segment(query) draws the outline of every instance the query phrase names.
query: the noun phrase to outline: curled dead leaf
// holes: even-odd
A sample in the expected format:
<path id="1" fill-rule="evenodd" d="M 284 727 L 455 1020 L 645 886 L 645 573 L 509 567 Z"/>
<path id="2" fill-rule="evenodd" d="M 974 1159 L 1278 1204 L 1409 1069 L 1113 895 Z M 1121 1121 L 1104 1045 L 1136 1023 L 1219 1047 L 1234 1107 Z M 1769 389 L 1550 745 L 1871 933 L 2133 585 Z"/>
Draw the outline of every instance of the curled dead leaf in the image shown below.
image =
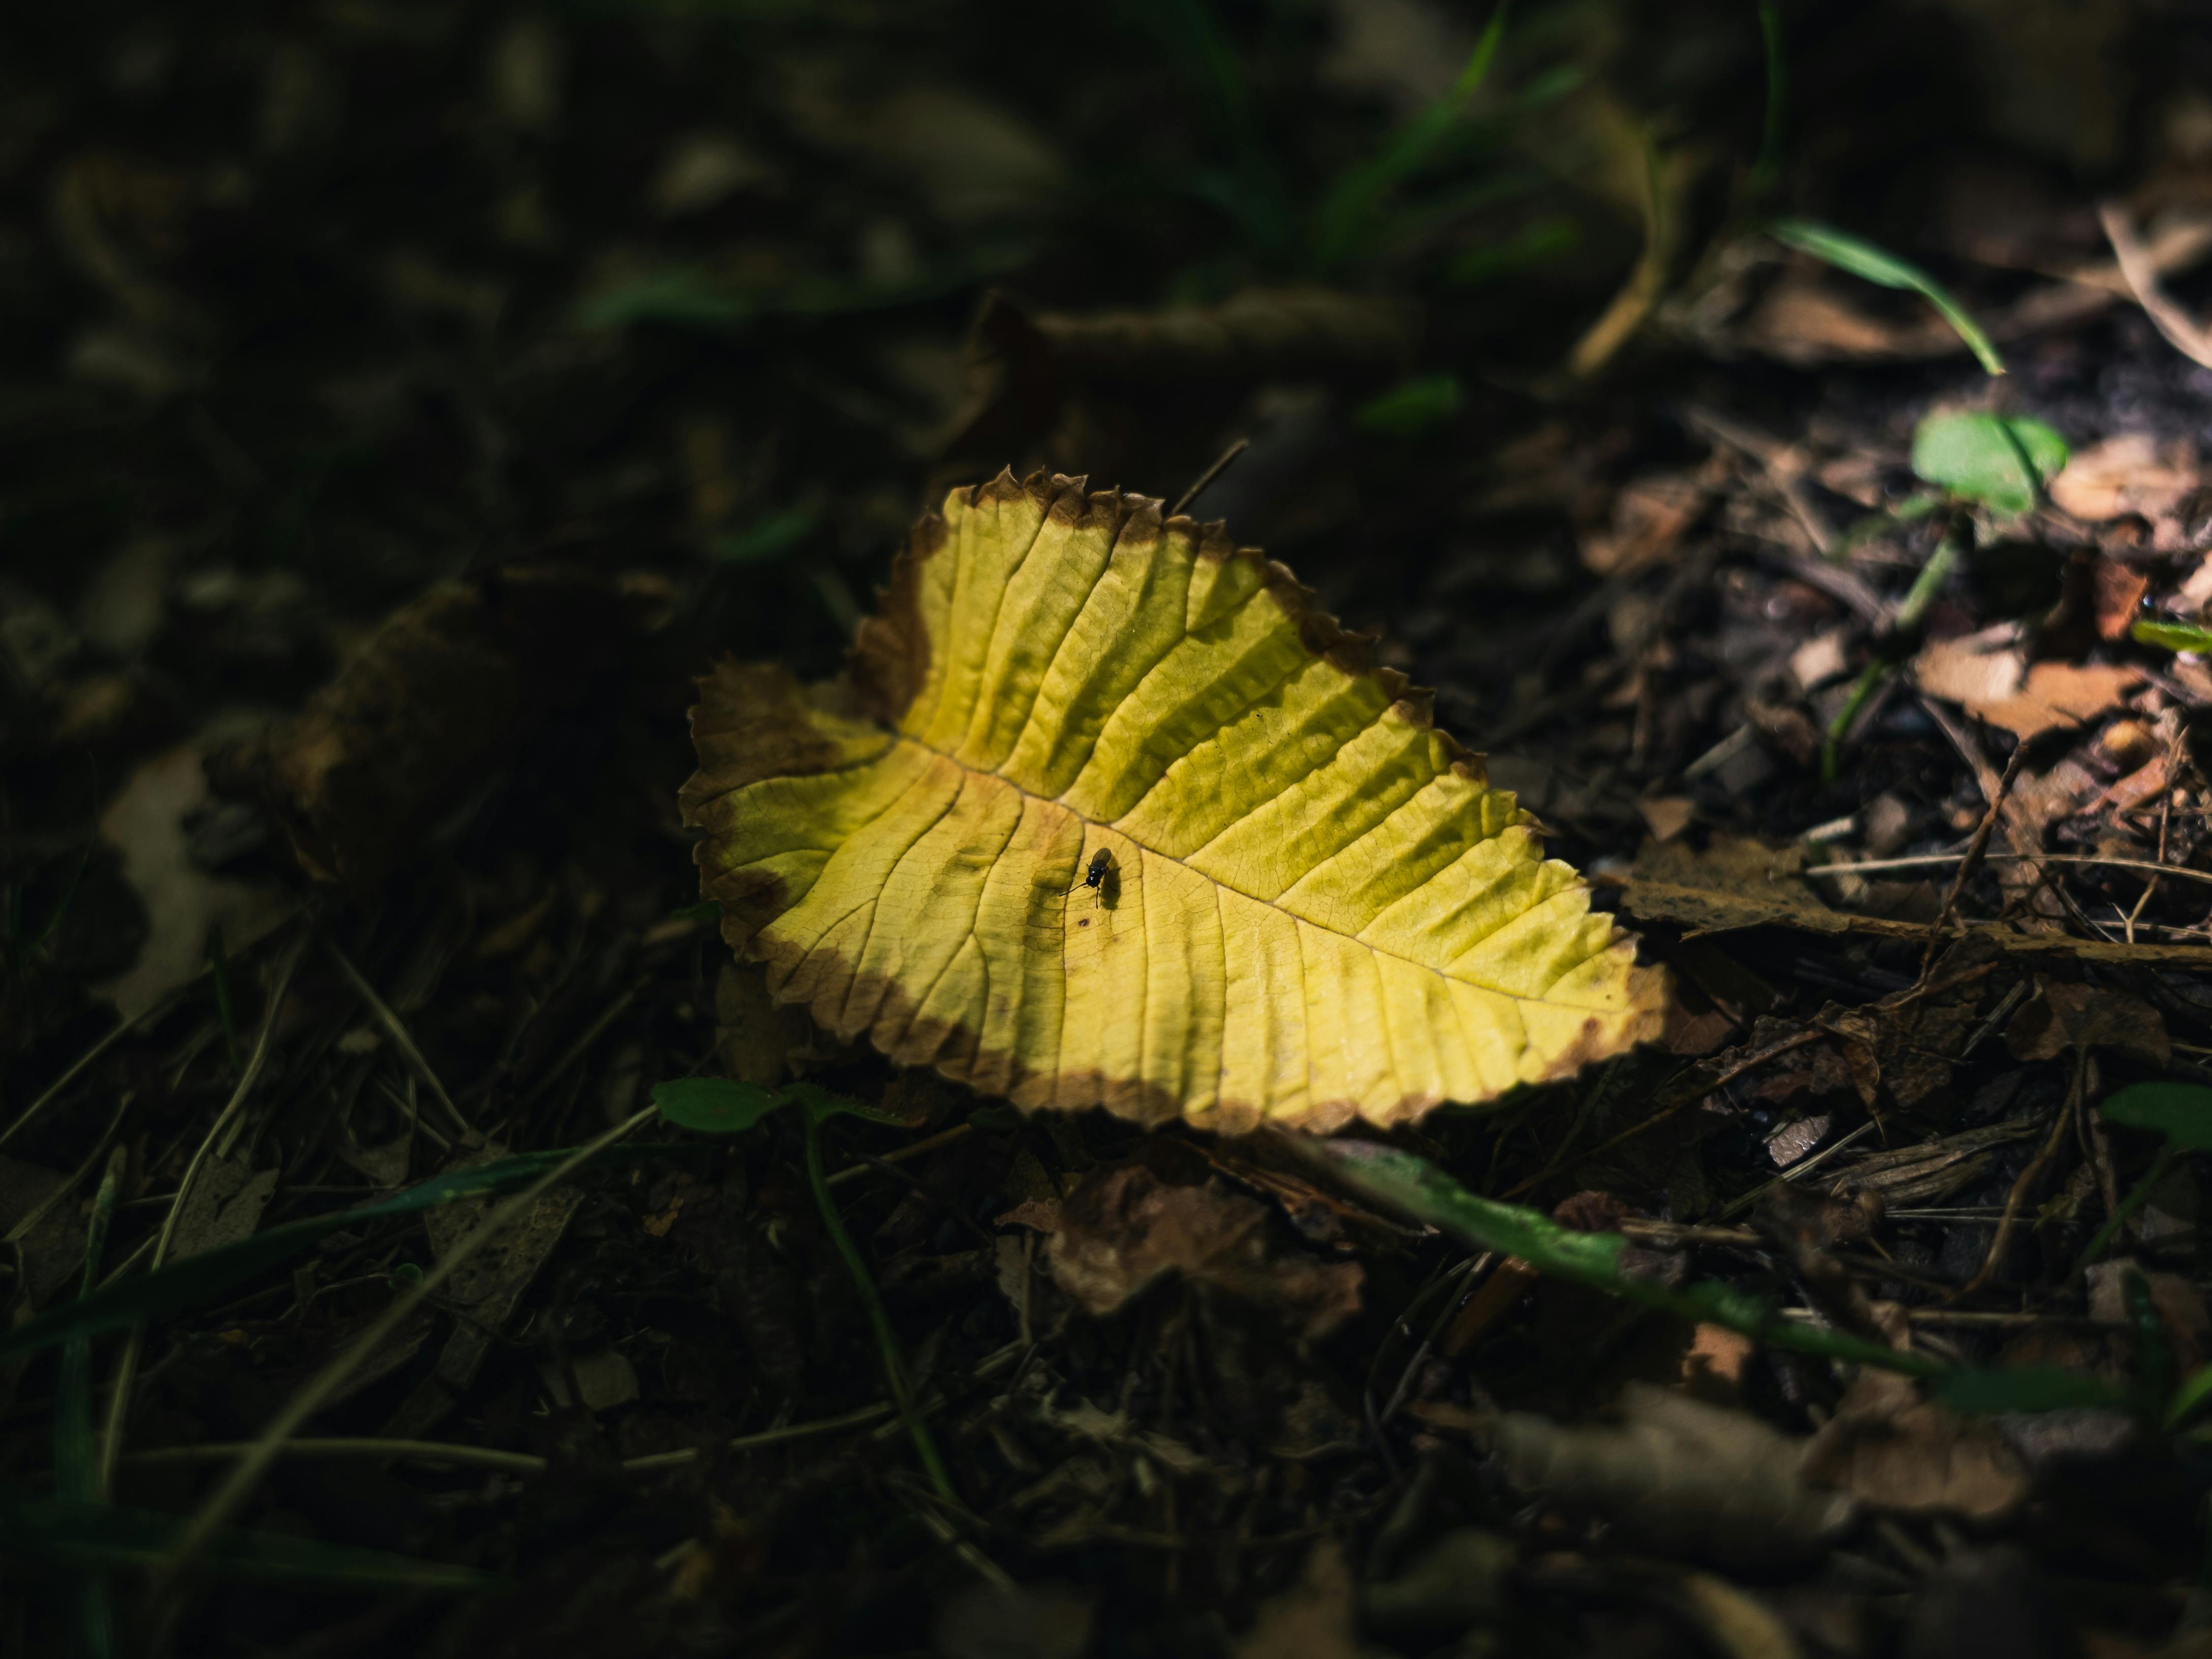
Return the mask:
<path id="1" fill-rule="evenodd" d="M 1056 1282 L 1092 1316 L 1109 1316 L 1170 1273 L 1216 1286 L 1278 1317 L 1304 1340 L 1318 1340 L 1358 1310 L 1363 1270 L 1356 1261 L 1329 1262 L 1271 1243 L 1267 1208 L 1212 1178 L 1198 1186 L 1170 1185 L 1146 1164 L 1135 1164 L 1097 1170 L 1085 1176 L 1057 1207 L 1030 1204 L 1005 1218 L 1049 1231 L 1047 1257 Z"/>
<path id="2" fill-rule="evenodd" d="M 2052 1060 L 2071 1048 L 2110 1048 L 2148 1065 L 2164 1067 L 2171 1060 L 2171 1048 L 2162 1014 L 2142 999 L 2113 988 L 2038 979 L 2035 996 L 2019 1010 L 2005 1029 L 2005 1043 L 2021 1060 Z"/>
<path id="3" fill-rule="evenodd" d="M 393 614 L 337 678 L 313 695 L 300 713 L 252 740 L 209 757 L 209 779 L 220 794 L 264 802 L 282 824 L 301 865 L 314 878 L 362 890 L 375 888 L 427 828 L 483 773 L 489 762 L 553 708 L 574 698 L 613 658 L 626 635 L 611 620 L 641 629 L 658 622 L 665 597 L 652 581 L 620 582 L 556 568 L 516 568 L 440 584 Z"/>

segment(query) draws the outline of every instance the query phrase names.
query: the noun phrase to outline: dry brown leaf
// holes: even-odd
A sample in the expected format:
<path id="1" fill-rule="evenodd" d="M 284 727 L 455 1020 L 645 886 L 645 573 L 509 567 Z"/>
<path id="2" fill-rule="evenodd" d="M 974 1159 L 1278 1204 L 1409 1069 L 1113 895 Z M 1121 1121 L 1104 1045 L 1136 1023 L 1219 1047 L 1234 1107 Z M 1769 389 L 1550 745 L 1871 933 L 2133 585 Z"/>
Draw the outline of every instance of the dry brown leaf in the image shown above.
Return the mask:
<path id="1" fill-rule="evenodd" d="M 2046 1127 L 2043 1119 L 2029 1117 L 1973 1130 L 1917 1146 L 1869 1153 L 1853 1161 L 1828 1184 L 1832 1194 L 1866 1194 L 1878 1197 L 1888 1206 L 1936 1203 L 1984 1177 L 1998 1160 L 2002 1148 L 2013 1142 L 2041 1135 Z"/>
<path id="2" fill-rule="evenodd" d="M 1626 908 L 1638 916 L 1709 930 L 1777 925 L 1826 932 L 1846 931 L 1852 919 L 1831 908 L 1801 876 L 1807 855 L 1803 847 L 1773 848 L 1751 838 L 1716 834 L 1703 854 L 1679 842 L 1650 842 L 1640 850 L 1623 898 Z"/>
<path id="3" fill-rule="evenodd" d="M 2039 663 L 2026 668 L 2016 649 L 1982 650 L 1972 639 L 1930 643 L 1914 661 L 1915 681 L 1929 695 L 1962 704 L 1970 714 L 2027 740 L 2046 732 L 2094 719 L 2121 705 L 2127 692 L 2142 680 L 2142 672 L 2131 666 Z"/>
<path id="4" fill-rule="evenodd" d="M 169 1255 L 175 1261 L 245 1239 L 253 1233 L 262 1213 L 276 1192 L 280 1172 L 274 1167 L 256 1173 L 248 1154 L 229 1158 L 212 1155 L 199 1170 L 181 1207 Z"/>
<path id="5" fill-rule="evenodd" d="M 1930 641 L 1913 660 L 1913 675 L 1920 689 L 1930 696 L 1968 706 L 1999 702 L 2017 693 L 2026 672 L 2024 656 L 2013 644 L 2014 631 L 2008 629 L 1963 638 Z"/>
<path id="6" fill-rule="evenodd" d="M 1264 1602 L 1252 1628 L 1236 1642 L 1231 1650 L 1234 1659 L 1364 1659 L 1354 1626 L 1352 1581 L 1340 1547 L 1333 1538 L 1317 1541 L 1307 1559 L 1299 1583 Z"/>
<path id="7" fill-rule="evenodd" d="M 2162 753 L 2112 784 L 2105 793 L 2104 799 L 2118 812 L 2130 812 L 2155 803 L 2173 781 L 2173 760 Z"/>
<path id="8" fill-rule="evenodd" d="M 1473 1626 L 1498 1624 L 1510 1613 L 1512 1601 L 1511 1577 L 1519 1551 L 1512 1540 L 1499 1534 L 1475 1528 L 1455 1528 L 1436 1538 L 1387 1581 L 1361 1585 L 1357 1601 L 1360 1627 L 1415 1651 L 1426 1651 L 1468 1632 Z"/>
<path id="9" fill-rule="evenodd" d="M 1056 1206 L 1027 1204 L 1004 1218 L 1049 1231 L 1047 1259 L 1060 1285 L 1093 1316 L 1109 1316 L 1170 1272 L 1214 1285 L 1275 1315 L 1306 1340 L 1317 1340 L 1358 1310 L 1363 1270 L 1356 1261 L 1326 1262 L 1298 1252 L 1271 1249 L 1267 1208 L 1213 1178 L 1194 1186 L 1170 1186 L 1145 1164 L 1132 1164 L 1092 1171 Z"/>
<path id="10" fill-rule="evenodd" d="M 1632 574 L 1662 562 L 1673 553 L 1712 500 L 1712 487 L 1700 474 L 1669 471 L 1632 480 L 1621 489 L 1614 501 L 1609 529 L 1583 537 L 1580 553 L 1584 565 L 1596 574 L 1608 576 Z"/>
<path id="11" fill-rule="evenodd" d="M 1766 295 L 1739 331 L 1740 342 L 1751 349 L 1801 367 L 1838 361 L 1865 361 L 1911 354 L 1911 343 L 1918 331 L 1897 326 L 1862 309 L 1808 265 L 1790 270 Z"/>
<path id="12" fill-rule="evenodd" d="M 1625 1421 L 1619 1425 L 1566 1425 L 1528 1413 L 1509 1413 L 1497 1419 L 1493 1431 L 1507 1480 L 1519 1491 L 1570 1510 L 1597 1515 L 1646 1547 L 1741 1565 L 1807 1559 L 1854 1523 L 1858 1506 L 1847 1494 L 1815 1490 L 1801 1480 L 1796 1465 L 1802 1442 L 1796 1442 L 1747 1413 L 1715 1407 L 1648 1384 L 1631 1382 L 1621 1395 Z"/>
<path id="13" fill-rule="evenodd" d="M 1806 1447 L 1802 1467 L 1806 1479 L 1849 1494 L 1873 1508 L 1910 1513 L 1948 1513 L 1986 1523 L 2008 1514 L 2027 1498 L 2032 1484 L 2030 1474 L 2016 1454 L 1984 1420 L 1967 1419 L 1921 1396 L 1917 1384 L 1903 1376 L 1868 1367 L 1860 1370 L 1832 1417 Z"/>
<path id="14" fill-rule="evenodd" d="M 2127 637 L 2150 583 L 2148 574 L 2110 558 L 2100 556 L 2093 567 L 2090 586 L 2090 611 L 2099 638 L 2113 642 Z"/>
<path id="15" fill-rule="evenodd" d="M 2007 1045 L 2017 1058 L 2033 1060 L 2056 1059 L 2070 1048 L 2109 1048 L 2148 1064 L 2164 1067 L 2172 1059 L 2169 1041 L 2161 1013 L 2148 1003 L 2129 994 L 2108 988 L 2038 980 L 2035 996 L 2014 1015 L 2003 1033 Z"/>
<path id="16" fill-rule="evenodd" d="M 2185 447 L 2168 446 L 2163 453 L 2156 438 L 2148 432 L 2119 435 L 2073 453 L 2064 468 L 2048 486 L 2052 502 L 2076 518 L 2099 522 L 2133 513 L 2154 522 L 2171 517 L 2199 482 L 2198 470 Z"/>
<path id="17" fill-rule="evenodd" d="M 1636 804 L 1654 838 L 1662 842 L 1673 840 L 1689 826 L 1695 815 L 1694 802 L 1684 795 L 1642 799 Z"/>
<path id="18" fill-rule="evenodd" d="M 553 708 L 583 693 L 632 632 L 659 621 L 665 595 L 654 582 L 613 582 L 580 572 L 518 567 L 440 585 L 393 614 L 337 678 L 311 696 L 301 712 L 252 742 L 210 758 L 209 775 L 219 793 L 264 801 L 281 822 L 303 867 L 315 878 L 362 890 L 375 887 L 428 827 L 522 733 Z"/>

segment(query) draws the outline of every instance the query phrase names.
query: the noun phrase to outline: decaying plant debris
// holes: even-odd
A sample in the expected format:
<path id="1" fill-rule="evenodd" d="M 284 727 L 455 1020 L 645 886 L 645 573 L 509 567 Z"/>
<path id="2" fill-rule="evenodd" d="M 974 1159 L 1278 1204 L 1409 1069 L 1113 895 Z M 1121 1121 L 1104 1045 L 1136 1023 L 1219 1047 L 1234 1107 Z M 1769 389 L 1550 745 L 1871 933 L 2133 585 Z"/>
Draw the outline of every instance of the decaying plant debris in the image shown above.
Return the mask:
<path id="1" fill-rule="evenodd" d="M 2212 476 L 2206 473 L 2212 33 L 2170 6 L 1943 5 L 1133 4 L 1069 21 L 970 0 L 936 8 L 331 6 L 286 16 L 132 6 L 0 23 L 0 1647 L 28 1654 L 1109 1656 L 2185 1659 L 2208 1644 L 2204 1156 L 2212 1151 Z M 1346 951 L 1381 939 L 1360 903 L 1431 893 L 1439 938 L 1474 915 L 1430 886 L 1466 816 L 1510 792 L 1516 863 L 1613 975 L 1607 1029 L 1469 1070 L 1333 998 L 1267 1112 L 1235 1088 L 1194 907 L 1075 1033 L 1160 1038 L 1091 1091 L 1041 1087 L 1004 980 L 954 970 L 933 904 L 1013 872 L 988 967 L 1124 926 L 1160 885 L 1284 906 L 1315 850 L 1285 826 L 1209 865 L 1210 830 L 1285 751 L 1348 747 L 1322 717 L 1181 775 L 1165 822 L 1025 772 L 1024 801 L 1080 807 L 1048 860 L 951 842 L 870 962 L 918 1014 L 897 1033 L 777 932 L 791 862 L 866 842 L 825 808 L 915 708 L 969 780 L 1021 772 L 1001 696 L 921 699 L 931 674 L 1042 649 L 1013 560 L 927 617 L 900 539 L 949 500 L 1062 560 L 1203 573 L 1276 610 L 1164 606 L 1172 637 L 1330 680 L 1462 815 L 1393 814 L 1329 925 Z M 1152 776 L 1270 693 L 1224 671 L 1117 733 Z"/>

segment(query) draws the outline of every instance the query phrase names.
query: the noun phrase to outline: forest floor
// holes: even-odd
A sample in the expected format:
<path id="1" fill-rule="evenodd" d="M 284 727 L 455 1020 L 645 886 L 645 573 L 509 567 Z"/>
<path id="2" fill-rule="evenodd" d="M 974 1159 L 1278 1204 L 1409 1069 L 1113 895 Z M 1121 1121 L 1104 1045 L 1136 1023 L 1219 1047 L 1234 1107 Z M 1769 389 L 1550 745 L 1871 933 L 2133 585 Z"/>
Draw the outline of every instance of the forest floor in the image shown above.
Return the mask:
<path id="1" fill-rule="evenodd" d="M 296 12 L 120 6 L 0 23 L 0 1291 L 18 1328 L 97 1291 L 125 1311 L 70 1342 L 0 1343 L 0 1638 L 8 1653 L 1123 1656 L 2094 1656 L 2212 1654 L 2201 1406 L 2212 1346 L 2198 1164 L 2212 1144 L 2212 30 L 2160 7 L 1896 5 L 1780 7 L 1778 101 L 1754 6 L 1528 5 L 1475 86 L 1483 15 L 1408 0 L 1269 7 L 1133 0 L 1083 36 L 992 3 L 469 7 L 342 0 Z M 1572 1231 L 1625 1235 L 1638 1283 L 1721 1282 L 1929 1370 L 2014 1378 L 1977 1401 L 1562 1281 L 1334 1179 L 1278 1140 L 1018 1111 L 820 1034 L 721 942 L 680 813 L 693 679 L 724 654 L 831 674 L 916 515 L 1007 467 L 1178 500 L 1291 567 L 1534 813 L 1674 987 L 1665 1038 L 1568 1080 L 1369 1135 Z M 1782 207 L 1844 228 L 1941 276 L 2002 354 L 1993 376 L 1917 293 L 1871 286 L 1762 232 Z M 735 1138 L 651 1122 L 654 1086 L 695 1076 L 815 1085 L 896 1121 L 778 1114 Z"/>

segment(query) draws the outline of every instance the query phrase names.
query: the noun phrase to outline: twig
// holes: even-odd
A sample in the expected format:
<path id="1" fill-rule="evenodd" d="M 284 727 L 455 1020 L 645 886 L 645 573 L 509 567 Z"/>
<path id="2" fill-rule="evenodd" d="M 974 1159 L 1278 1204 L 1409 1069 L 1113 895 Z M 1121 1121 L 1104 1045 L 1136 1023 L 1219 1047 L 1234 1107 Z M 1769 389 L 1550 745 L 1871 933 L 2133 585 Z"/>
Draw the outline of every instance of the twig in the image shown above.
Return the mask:
<path id="1" fill-rule="evenodd" d="M 1999 773 L 1989 764 L 1970 731 L 1937 700 L 1916 689 L 1916 696 L 1923 709 L 1942 732 L 1973 775 L 1985 803 L 1996 798 Z"/>
<path id="2" fill-rule="evenodd" d="M 198 982 L 198 976 L 128 1020 L 122 1020 L 95 1042 L 4 1129 L 0 1131 L 0 1147 L 22 1131 L 86 1069 L 130 1034 L 170 1011 Z"/>
<path id="3" fill-rule="evenodd" d="M 2148 252 L 2137 240 L 2126 214 L 2118 204 L 2108 201 L 2100 205 L 2099 218 L 2115 255 L 2116 264 L 2130 294 L 2160 333 L 2179 351 L 2200 365 L 2212 368 L 2212 337 L 2162 291 Z"/>
<path id="4" fill-rule="evenodd" d="M 815 1113 L 802 1103 L 805 1166 L 823 1221 L 854 1284 L 877 1340 L 894 1404 L 906 1425 L 918 1457 L 936 1491 L 946 1502 L 957 1505 L 959 1498 L 926 1424 L 913 1399 L 895 1331 L 872 1276 L 837 1213 L 825 1176 L 820 1142 L 820 1127 Z"/>
<path id="5" fill-rule="evenodd" d="M 1745 1058 L 1709 1082 L 1698 1086 L 1652 1115 L 1582 1154 L 1585 1162 L 1672 1117 L 1691 1104 L 1707 1097 L 1736 1078 L 1776 1057 L 1818 1040 L 1826 1034 L 1816 1029 L 1802 1031 Z M 1549 1165 L 1507 1190 L 1500 1198 L 1508 1200 L 1522 1194 L 1554 1172 Z"/>
<path id="6" fill-rule="evenodd" d="M 523 1091 L 519 1104 L 532 1103 L 581 1059 L 605 1033 L 635 1001 L 640 987 L 633 985 L 613 1000 L 573 1043 Z"/>
<path id="7" fill-rule="evenodd" d="M 327 952 L 387 1033 L 402 1056 L 441 1105 L 467 1146 L 481 1146 L 484 1139 L 459 1111 L 413 1040 L 406 1026 L 333 939 L 326 942 Z"/>
<path id="8" fill-rule="evenodd" d="M 2110 1210 L 2106 1219 L 2077 1258 L 2069 1273 L 2069 1278 L 2082 1273 L 2095 1262 L 2124 1225 L 2146 1201 L 2179 1160 L 2180 1152 L 2171 1142 L 2159 1152 L 2143 1175 L 2124 1199 Z"/>
<path id="9" fill-rule="evenodd" d="M 489 1468 L 521 1474 L 536 1474 L 549 1467 L 549 1460 L 534 1455 L 454 1443 L 369 1437 L 299 1437 L 284 1442 L 281 1453 L 287 1457 L 394 1460 Z M 626 1459 L 619 1466 L 627 1472 L 647 1472 L 690 1464 L 713 1452 L 755 1450 L 870 1424 L 892 1413 L 893 1407 L 879 1403 L 840 1416 L 765 1431 L 702 1448 L 693 1448 Z M 253 1450 L 252 1442 L 203 1443 L 153 1449 L 126 1453 L 121 1461 L 128 1465 L 184 1464 L 231 1461 Z"/>
<path id="10" fill-rule="evenodd" d="M 2073 1112 L 2079 1109 L 2086 1077 L 2087 1054 L 2086 1049 L 2079 1051 L 2074 1082 L 2068 1100 L 2054 1115 L 2051 1128 L 2036 1158 L 2023 1169 L 2009 1191 L 2002 1214 L 1981 1266 L 1972 1279 L 1943 1299 L 1948 1303 L 1960 1300 L 1983 1288 L 1998 1272 L 2027 1196 L 2055 1156 Z"/>
<path id="11" fill-rule="evenodd" d="M 1779 1185 L 1791 1183 L 1842 1152 L 1880 1126 L 1871 1120 L 1826 1147 L 1784 1170 L 1751 1191 L 1740 1195 L 1718 1213 L 1724 1219 L 1752 1206 L 1768 1191 Z"/>
<path id="12" fill-rule="evenodd" d="M 2212 872 L 2145 860 L 2096 855 L 2034 853 L 1985 854 L 1984 862 L 2017 861 L 2139 870 L 2212 884 Z M 1856 875 L 1906 869 L 1940 867 L 1967 857 L 1967 848 L 1955 852 L 1806 866 L 1802 874 L 1840 876 Z"/>
<path id="13" fill-rule="evenodd" d="M 53 1458 L 56 1495 L 81 1501 L 98 1502 L 101 1495 L 93 1420 L 92 1342 L 82 1334 L 65 1343 L 60 1358 L 56 1390 Z M 88 1217 L 78 1294 L 81 1298 L 93 1292 L 128 1158 L 126 1149 L 118 1147 L 109 1159 Z M 106 1574 L 89 1568 L 76 1576 L 81 1650 L 103 1659 L 113 1648 L 113 1612 Z"/>
<path id="14" fill-rule="evenodd" d="M 2157 890 L 2160 877 L 2153 876 L 2145 881 L 2142 892 L 2125 918 L 2125 941 L 2131 945 L 2135 943 L 2135 929 L 2141 915 Z M 2163 867 L 2166 857 L 2173 797 L 2170 791 L 2162 793 L 2155 860 Z M 2177 728 L 2167 750 L 2168 777 L 2170 781 L 2184 741 L 2182 731 Z"/>
<path id="15" fill-rule="evenodd" d="M 1759 467 L 1804 531 L 1816 552 L 1824 561 L 1831 556 L 1836 537 L 1825 515 L 1802 486 L 1807 466 L 1803 450 L 1709 407 L 1693 404 L 1682 410 L 1686 421 L 1710 438 L 1733 447 Z M 1874 602 L 1862 611 L 1871 620 L 1880 613 L 1880 600 L 1853 574 L 1832 572 L 1826 563 L 1815 567 L 1824 574 L 1842 574 L 1848 578 L 1849 592 L 1834 594 L 1857 609 L 1862 609 L 1862 596 Z"/>
<path id="16" fill-rule="evenodd" d="M 1932 967 L 1942 937 L 1954 919 L 1964 889 L 1983 864 L 1990 838 L 2024 759 L 2027 745 L 2024 742 L 2016 744 L 1999 780 L 1996 796 L 1990 800 L 1983 817 L 1964 852 L 1960 866 L 1945 896 L 1938 916 L 1931 925 L 1918 976 L 1924 981 Z"/>
<path id="17" fill-rule="evenodd" d="M 925 1154 L 963 1139 L 974 1132 L 972 1124 L 963 1121 L 939 1133 L 893 1150 L 866 1162 L 855 1164 L 828 1176 L 825 1184 L 832 1187 L 857 1178 L 868 1173 L 873 1164 L 896 1164 Z"/>
<path id="18" fill-rule="evenodd" d="M 1251 438 L 1243 435 L 1232 442 L 1182 495 L 1169 511 L 1169 518 L 1181 515 L 1190 504 L 1200 496 L 1250 447 Z"/>
<path id="19" fill-rule="evenodd" d="M 201 1142 L 179 1179 L 175 1196 L 157 1234 L 149 1261 L 149 1271 L 161 1267 L 172 1243 L 197 1176 L 233 1122 L 239 1119 L 267 1060 L 275 1028 L 293 976 L 312 933 L 303 930 L 278 966 L 254 1047 L 234 1092 Z M 132 1326 L 118 1358 L 101 1441 L 97 1488 L 104 1495 L 112 1490 L 116 1462 L 121 1451 L 134 1382 L 143 1348 L 143 1326 Z"/>
<path id="20" fill-rule="evenodd" d="M 295 1394 L 193 1516 L 155 1575 L 156 1601 L 172 1602 L 182 1577 L 253 1492 L 286 1443 L 437 1289 L 495 1238 L 528 1213 L 538 1200 L 599 1153 L 658 1116 L 658 1107 L 648 1107 L 575 1151 L 554 1169 L 501 1205 L 403 1292 L 356 1340 Z"/>

